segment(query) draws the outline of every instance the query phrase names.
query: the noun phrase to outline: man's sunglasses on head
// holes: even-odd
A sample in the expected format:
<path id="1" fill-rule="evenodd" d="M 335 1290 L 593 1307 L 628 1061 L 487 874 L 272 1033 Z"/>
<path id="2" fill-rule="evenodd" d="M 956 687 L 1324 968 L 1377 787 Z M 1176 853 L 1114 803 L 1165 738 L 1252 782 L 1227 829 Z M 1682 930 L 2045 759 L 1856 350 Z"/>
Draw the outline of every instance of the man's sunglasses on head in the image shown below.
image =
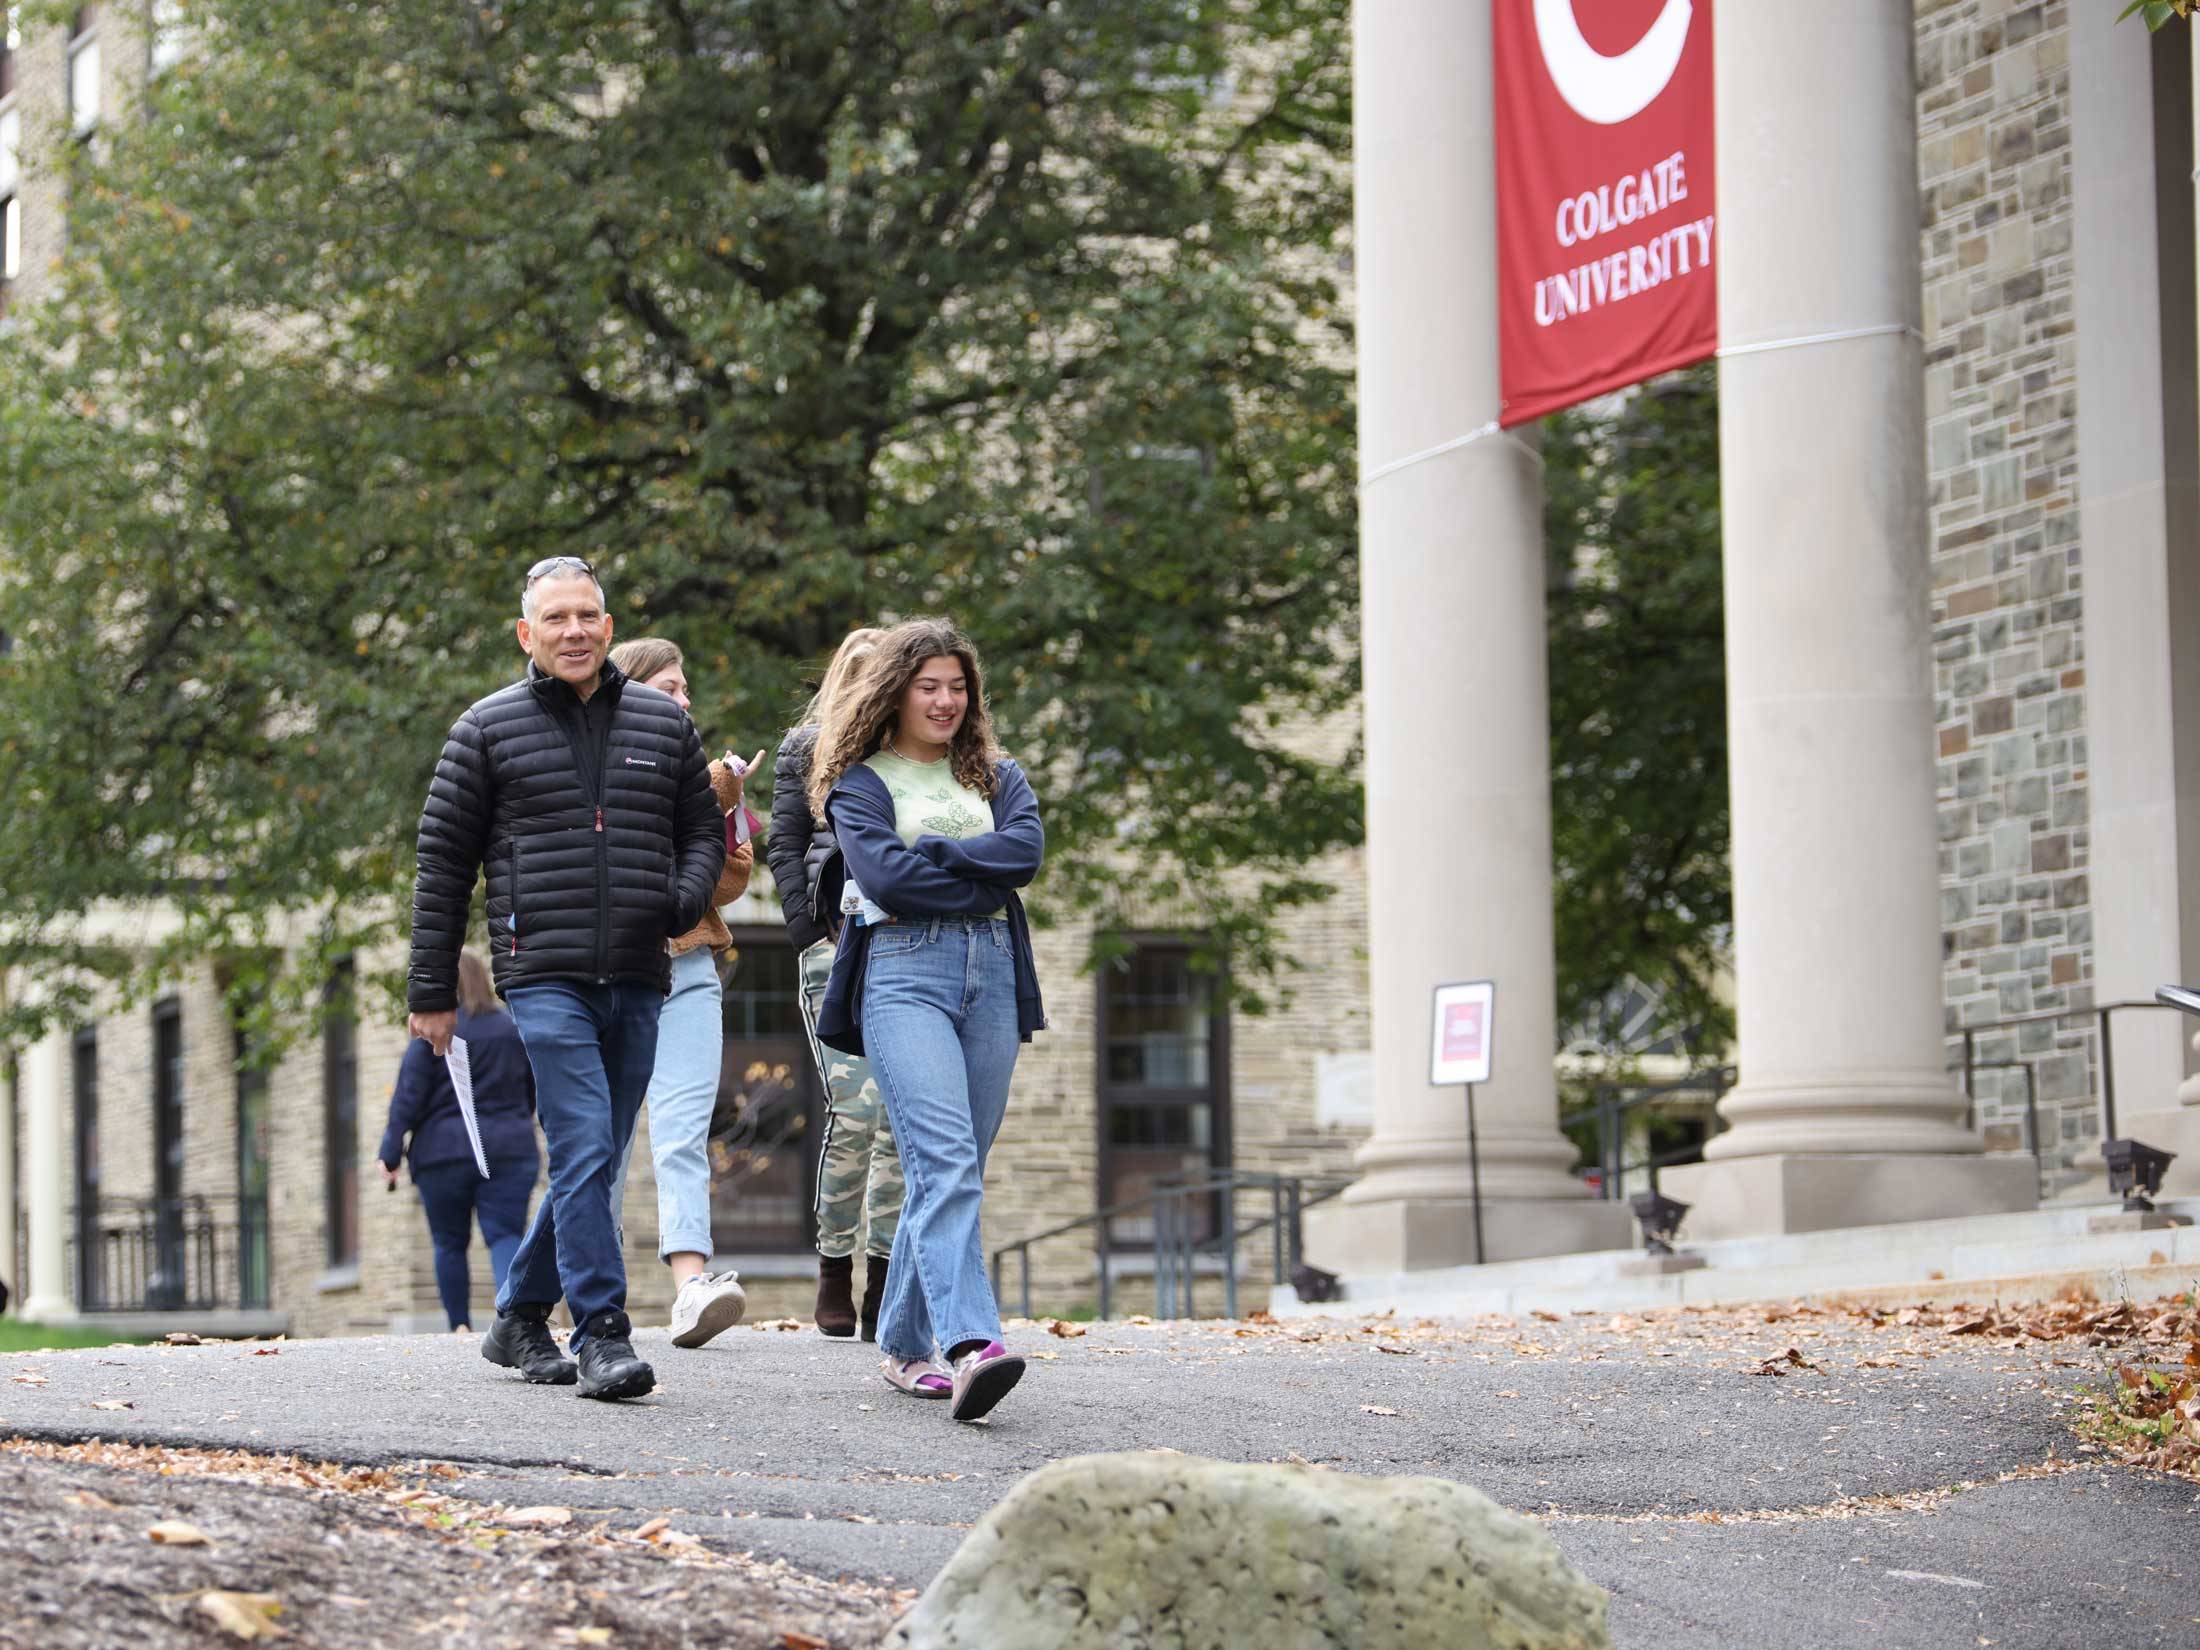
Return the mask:
<path id="1" fill-rule="evenodd" d="M 533 565 L 526 574 L 526 582 L 530 585 L 546 577 L 568 572 L 574 572 L 593 578 L 597 577 L 591 563 L 579 557 L 567 555 L 546 557 Z"/>

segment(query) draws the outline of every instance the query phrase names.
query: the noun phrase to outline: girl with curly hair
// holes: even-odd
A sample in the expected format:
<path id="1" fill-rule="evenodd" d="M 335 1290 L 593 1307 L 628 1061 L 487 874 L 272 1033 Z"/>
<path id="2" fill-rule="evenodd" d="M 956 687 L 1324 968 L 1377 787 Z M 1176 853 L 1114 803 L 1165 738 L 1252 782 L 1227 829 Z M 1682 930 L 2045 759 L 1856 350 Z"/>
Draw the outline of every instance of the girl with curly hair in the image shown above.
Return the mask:
<path id="1" fill-rule="evenodd" d="M 958 1421 L 985 1416 L 1022 1377 L 1025 1360 L 1007 1351 L 981 1248 L 980 1208 L 985 1160 L 1002 1121 L 1019 1046 L 1045 1023 L 1019 890 L 1034 880 L 1044 856 L 1044 832 L 1030 785 L 995 742 L 975 649 L 945 620 L 923 619 L 896 625 L 881 638 L 854 687 L 825 708 L 808 779 L 810 805 L 835 833 L 842 862 L 819 886 L 848 916 L 816 1026 L 823 1044 L 868 1057 L 883 1094 L 903 1167 L 906 1190 L 877 1329 L 888 1382 L 911 1396 L 947 1399 Z"/>

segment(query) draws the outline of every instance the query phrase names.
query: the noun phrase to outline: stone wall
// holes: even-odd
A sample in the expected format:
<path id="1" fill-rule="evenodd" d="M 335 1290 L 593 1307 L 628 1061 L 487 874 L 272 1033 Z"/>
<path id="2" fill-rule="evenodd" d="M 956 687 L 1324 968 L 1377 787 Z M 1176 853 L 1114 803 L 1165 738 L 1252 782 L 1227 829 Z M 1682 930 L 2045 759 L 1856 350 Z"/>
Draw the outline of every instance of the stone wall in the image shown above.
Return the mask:
<path id="1" fill-rule="evenodd" d="M 2092 961 L 2076 432 L 2067 0 L 1920 0 L 1917 13 L 1924 329 L 1940 778 L 1945 1007 L 1954 1060 L 1961 1030 L 2021 1015 L 2090 1006 Z M 1981 1061 L 2035 1061 L 2046 1144 L 2066 1161 L 2098 1133 L 2088 1023 L 2082 1019 L 1982 1034 L 1976 1044 Z M 1993 1146 L 2022 1147 L 2024 1079 L 2007 1069 L 1978 1077 L 1979 1114 Z"/>

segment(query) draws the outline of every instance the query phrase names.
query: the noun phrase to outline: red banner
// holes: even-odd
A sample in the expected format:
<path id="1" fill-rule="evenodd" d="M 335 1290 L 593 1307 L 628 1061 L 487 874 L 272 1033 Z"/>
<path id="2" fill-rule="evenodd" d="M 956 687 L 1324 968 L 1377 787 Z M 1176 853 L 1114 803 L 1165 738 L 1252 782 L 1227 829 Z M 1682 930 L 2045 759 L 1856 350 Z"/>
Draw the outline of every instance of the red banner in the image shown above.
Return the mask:
<path id="1" fill-rule="evenodd" d="M 1502 422 L 1508 427 L 1706 357 L 1716 351 L 1712 0 L 1493 0 Z"/>

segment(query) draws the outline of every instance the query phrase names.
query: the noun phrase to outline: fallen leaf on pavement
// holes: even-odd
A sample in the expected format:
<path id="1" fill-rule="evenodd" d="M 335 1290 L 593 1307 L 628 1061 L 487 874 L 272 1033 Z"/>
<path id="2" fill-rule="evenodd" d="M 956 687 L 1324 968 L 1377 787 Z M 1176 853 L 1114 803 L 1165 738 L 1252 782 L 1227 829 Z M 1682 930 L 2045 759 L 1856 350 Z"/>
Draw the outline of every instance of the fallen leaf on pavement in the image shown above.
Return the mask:
<path id="1" fill-rule="evenodd" d="M 164 1343 L 173 1346 L 195 1346 L 204 1344 L 203 1338 L 189 1331 L 174 1331 L 164 1335 Z"/>
<path id="2" fill-rule="evenodd" d="M 1412 1356 L 1416 1355 L 1413 1349 L 1405 1346 L 1387 1342 L 1378 1343 L 1377 1350 L 1383 1353 L 1405 1356 Z"/>
<path id="3" fill-rule="evenodd" d="M 1049 1320 L 1047 1325 L 1048 1333 L 1053 1336 L 1064 1339 L 1083 1337 L 1087 1332 L 1086 1326 L 1058 1320 Z"/>
<path id="4" fill-rule="evenodd" d="M 147 1538 L 157 1544 L 183 1546 L 208 1545 L 209 1539 L 197 1526 L 179 1520 L 157 1522 L 147 1530 Z"/>
<path id="5" fill-rule="evenodd" d="M 32 1372 L 19 1372 L 13 1376 L 13 1380 L 18 1384 L 38 1386 L 48 1384 L 46 1376 Z"/>
<path id="6" fill-rule="evenodd" d="M 577 1642 L 585 1644 L 608 1644 L 613 1636 L 611 1628 L 601 1626 L 591 1626 L 578 1629 L 575 1636 Z"/>
<path id="7" fill-rule="evenodd" d="M 1531 1314 L 1536 1320 L 1554 1323 L 1562 1321 L 1562 1314 L 1536 1309 Z"/>
<path id="8" fill-rule="evenodd" d="M 828 1640 L 797 1630 L 785 1630 L 782 1636 L 783 1650 L 831 1650 Z"/>
<path id="9" fill-rule="evenodd" d="M 569 1507 L 544 1505 L 518 1509 L 506 1512 L 495 1521 L 511 1527 L 548 1527 L 561 1526 L 572 1522 L 574 1515 Z"/>
<path id="10" fill-rule="evenodd" d="M 225 1632 L 240 1639 L 251 1640 L 283 1636 L 283 1631 L 273 1620 L 283 1609 L 278 1595 L 209 1590 L 196 1596 L 193 1606 Z"/>
<path id="11" fill-rule="evenodd" d="M 668 1517 L 659 1516 L 651 1519 L 633 1531 L 634 1539 L 649 1540 L 671 1527 Z"/>
<path id="12" fill-rule="evenodd" d="M 1804 1357 L 1797 1348 L 1790 1347 L 1784 1353 L 1765 1359 L 1752 1374 L 1763 1376 L 1784 1376 L 1792 1369 L 1801 1369 L 1822 1374 L 1826 1373 L 1821 1366 Z"/>
<path id="13" fill-rule="evenodd" d="M 265 1345 L 254 1348 L 250 1355 L 256 1357 L 262 1357 L 280 1355 L 281 1347 L 274 1345 Z"/>
<path id="14" fill-rule="evenodd" d="M 88 1509 L 99 1510 L 115 1510 L 120 1505 L 90 1490 L 77 1490 L 63 1497 L 69 1504 Z"/>
<path id="15" fill-rule="evenodd" d="M 132 1401 L 113 1399 L 93 1401 L 91 1406 L 97 1410 L 110 1411 L 118 1411 L 135 1409 Z"/>
<path id="16" fill-rule="evenodd" d="M 1360 1408 L 1362 1412 L 1369 1415 L 1385 1417 L 1396 1417 L 1400 1412 L 1394 1408 L 1380 1405 L 1362 1404 Z"/>

